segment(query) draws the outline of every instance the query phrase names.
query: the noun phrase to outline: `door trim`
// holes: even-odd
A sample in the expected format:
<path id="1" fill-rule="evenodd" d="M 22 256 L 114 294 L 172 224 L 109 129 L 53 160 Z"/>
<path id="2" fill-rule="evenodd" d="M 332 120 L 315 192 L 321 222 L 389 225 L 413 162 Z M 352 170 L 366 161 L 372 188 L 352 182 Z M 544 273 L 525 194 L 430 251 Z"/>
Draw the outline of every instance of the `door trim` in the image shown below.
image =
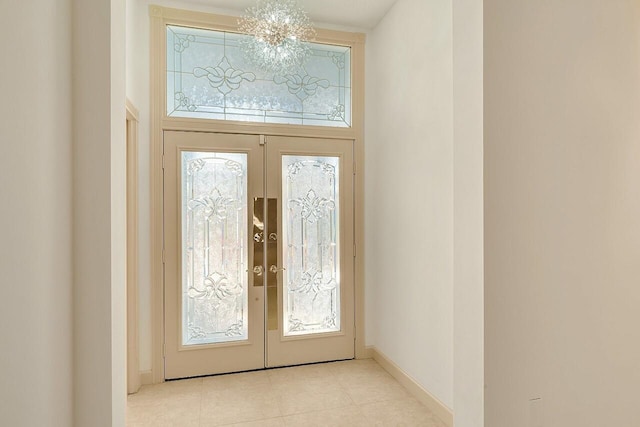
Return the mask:
<path id="1" fill-rule="evenodd" d="M 126 159 L 126 175 L 127 237 L 127 254 L 126 258 L 127 284 L 127 394 L 137 393 L 142 383 L 139 367 L 139 314 L 138 281 L 138 164 L 138 131 L 139 115 L 137 110 L 130 101 L 126 99 L 126 148 L 127 152 Z"/>
<path id="2" fill-rule="evenodd" d="M 244 134 L 332 139 L 348 139 L 354 141 L 354 220 L 355 246 L 354 269 L 355 303 L 355 358 L 366 358 L 364 304 L 365 289 L 364 276 L 364 67 L 365 34 L 321 29 L 317 29 L 317 42 L 343 45 L 352 47 L 352 128 L 325 128 L 313 126 L 279 125 L 268 125 L 257 123 L 219 122 L 165 117 L 165 91 L 164 78 L 166 47 L 165 26 L 172 24 L 227 31 L 237 31 L 237 17 L 182 10 L 153 5 L 149 6 L 151 41 L 150 55 L 151 79 L 150 105 L 151 109 L 150 144 L 151 257 L 152 365 L 153 383 L 164 382 L 164 311 L 163 220 L 163 163 L 162 148 L 164 131 L 173 130 L 237 134 Z"/>

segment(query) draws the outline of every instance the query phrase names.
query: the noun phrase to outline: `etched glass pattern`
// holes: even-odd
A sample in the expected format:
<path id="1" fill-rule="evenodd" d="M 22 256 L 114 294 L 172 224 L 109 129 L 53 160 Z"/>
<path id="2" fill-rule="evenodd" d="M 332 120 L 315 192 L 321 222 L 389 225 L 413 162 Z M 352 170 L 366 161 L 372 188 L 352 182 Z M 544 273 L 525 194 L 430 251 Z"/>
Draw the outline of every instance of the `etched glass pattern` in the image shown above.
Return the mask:
<path id="1" fill-rule="evenodd" d="M 198 345 L 243 340 L 248 338 L 247 297 L 247 269 L 248 261 L 246 244 L 247 238 L 247 155 L 238 153 L 182 152 L 182 336 L 182 345 Z"/>
<path id="2" fill-rule="evenodd" d="M 282 156 L 283 207 L 282 209 L 284 265 L 283 278 L 284 336 L 332 332 L 340 331 L 340 248 L 339 235 L 340 231 L 339 180 L 339 157 L 292 156 Z"/>
<path id="3" fill-rule="evenodd" d="M 351 62 L 350 47 L 310 43 L 311 55 L 304 65 L 293 70 L 290 74 L 280 75 L 259 70 L 243 54 L 240 47 L 241 40 L 249 36 L 240 34 L 174 26 L 167 26 L 167 115 L 171 117 L 201 118 L 268 123 L 277 123 L 339 127 L 351 127 Z"/>

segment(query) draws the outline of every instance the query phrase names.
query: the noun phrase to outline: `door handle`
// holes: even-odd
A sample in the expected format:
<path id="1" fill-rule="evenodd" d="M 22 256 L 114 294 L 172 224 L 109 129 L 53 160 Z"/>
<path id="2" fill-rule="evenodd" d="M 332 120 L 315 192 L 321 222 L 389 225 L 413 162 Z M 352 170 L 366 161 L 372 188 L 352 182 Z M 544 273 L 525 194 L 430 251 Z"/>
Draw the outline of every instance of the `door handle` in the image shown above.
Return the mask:
<path id="1" fill-rule="evenodd" d="M 264 248 L 264 198 L 254 198 L 253 227 L 253 266 L 252 270 L 253 276 L 253 286 L 256 287 L 264 286 L 265 270 L 263 266 Z"/>
<path id="2" fill-rule="evenodd" d="M 277 267 L 279 263 L 278 256 L 278 198 L 269 198 L 267 202 L 267 213 L 265 233 L 265 245 L 267 252 L 266 265 L 270 266 L 265 274 L 266 278 L 267 288 L 268 325 L 268 330 L 278 330 L 278 277 L 277 273 L 284 270 Z"/>

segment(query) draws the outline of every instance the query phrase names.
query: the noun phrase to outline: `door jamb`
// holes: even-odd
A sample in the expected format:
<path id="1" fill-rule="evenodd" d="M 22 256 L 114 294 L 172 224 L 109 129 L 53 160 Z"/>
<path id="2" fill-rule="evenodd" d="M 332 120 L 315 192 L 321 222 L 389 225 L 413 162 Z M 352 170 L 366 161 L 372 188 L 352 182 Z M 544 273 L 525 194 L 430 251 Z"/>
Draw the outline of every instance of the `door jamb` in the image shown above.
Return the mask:
<path id="1" fill-rule="evenodd" d="M 141 381 L 139 365 L 139 309 L 138 286 L 138 134 L 139 112 L 127 98 L 126 103 L 126 178 L 127 182 L 126 186 L 127 236 L 127 254 L 126 259 L 127 291 L 127 394 L 137 393 L 141 385 Z"/>

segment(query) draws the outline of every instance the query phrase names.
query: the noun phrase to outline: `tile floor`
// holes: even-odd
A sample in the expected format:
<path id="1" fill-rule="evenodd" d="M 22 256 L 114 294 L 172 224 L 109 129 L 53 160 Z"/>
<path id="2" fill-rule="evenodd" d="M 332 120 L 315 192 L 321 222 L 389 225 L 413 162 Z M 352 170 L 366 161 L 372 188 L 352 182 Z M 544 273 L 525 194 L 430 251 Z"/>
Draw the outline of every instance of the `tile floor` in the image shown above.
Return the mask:
<path id="1" fill-rule="evenodd" d="M 271 427 L 288 426 L 321 427 L 405 426 L 446 427 L 443 423 L 424 406 L 416 400 L 393 378 L 373 360 L 354 360 L 211 377 L 169 382 L 163 384 L 143 387 L 137 394 L 128 397 L 127 427 L 174 427 L 257 426 Z"/>

